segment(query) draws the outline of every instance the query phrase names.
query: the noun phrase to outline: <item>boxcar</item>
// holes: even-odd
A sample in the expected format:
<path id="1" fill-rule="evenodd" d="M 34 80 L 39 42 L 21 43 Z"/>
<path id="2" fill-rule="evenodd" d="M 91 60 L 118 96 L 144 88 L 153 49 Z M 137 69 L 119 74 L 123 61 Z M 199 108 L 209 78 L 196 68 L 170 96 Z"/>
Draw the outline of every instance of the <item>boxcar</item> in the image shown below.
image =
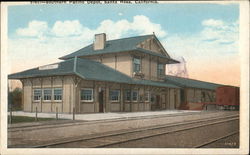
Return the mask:
<path id="1" fill-rule="evenodd" d="M 240 104 L 239 97 L 239 87 L 227 86 L 221 86 L 216 89 L 216 103 L 219 107 L 220 109 L 231 110 L 238 110 L 239 108 L 239 102 Z"/>

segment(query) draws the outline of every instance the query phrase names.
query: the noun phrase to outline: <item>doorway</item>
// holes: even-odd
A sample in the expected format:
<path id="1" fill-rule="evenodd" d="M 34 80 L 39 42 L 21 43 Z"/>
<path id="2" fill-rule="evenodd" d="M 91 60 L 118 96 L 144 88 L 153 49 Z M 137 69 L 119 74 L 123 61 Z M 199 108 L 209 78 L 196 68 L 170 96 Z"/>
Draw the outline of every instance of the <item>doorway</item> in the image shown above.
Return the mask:
<path id="1" fill-rule="evenodd" d="M 103 96 L 104 92 L 102 89 L 99 93 L 99 112 L 104 112 L 103 109 L 103 103 L 104 105 L 103 100 Z"/>
<path id="2" fill-rule="evenodd" d="M 161 109 L 160 104 L 160 95 L 156 95 L 156 101 L 155 110 L 160 110 Z"/>

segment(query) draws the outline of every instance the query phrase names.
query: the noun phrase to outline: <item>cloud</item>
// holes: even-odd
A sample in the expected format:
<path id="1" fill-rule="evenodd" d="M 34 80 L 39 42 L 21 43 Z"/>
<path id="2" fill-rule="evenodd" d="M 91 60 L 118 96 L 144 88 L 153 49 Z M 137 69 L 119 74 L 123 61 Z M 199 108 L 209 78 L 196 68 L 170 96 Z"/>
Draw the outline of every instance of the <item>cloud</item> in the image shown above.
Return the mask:
<path id="1" fill-rule="evenodd" d="M 124 14 L 120 12 L 120 13 L 117 14 L 120 16 L 122 16 Z"/>
<path id="2" fill-rule="evenodd" d="M 34 20 L 35 21 L 32 21 L 28 23 L 28 27 L 26 28 L 20 28 L 16 30 L 17 35 L 23 36 L 34 37 L 41 37 L 45 35 L 46 35 L 46 34 L 48 30 L 48 26 L 47 22 L 42 21 L 38 21 Z"/>
<path id="3" fill-rule="evenodd" d="M 221 26 L 225 25 L 224 24 L 222 20 L 208 19 L 203 21 L 202 20 L 202 25 L 207 26 L 216 27 Z"/>
<path id="4" fill-rule="evenodd" d="M 15 72 L 20 71 L 24 69 L 31 68 L 27 66 L 32 66 L 43 65 L 57 61 L 59 60 L 57 58 L 77 50 L 93 42 L 94 34 L 101 33 L 107 33 L 108 39 L 118 39 L 118 38 L 138 35 L 151 34 L 154 32 L 160 36 L 164 36 L 167 34 L 166 31 L 162 29 L 160 25 L 151 21 L 148 17 L 142 15 L 138 15 L 133 17 L 132 21 L 124 19 L 116 21 L 113 21 L 109 19 L 103 20 L 95 30 L 85 26 L 77 20 L 55 21 L 50 28 L 46 21 L 40 21 L 34 20 L 29 22 L 26 27 L 17 28 L 15 37 L 9 38 L 8 42 L 9 46 L 8 45 L 9 62 L 15 66 L 20 66 L 9 72 Z M 25 59 L 27 63 L 21 63 Z M 23 65 L 16 65 L 21 64 Z"/>
<path id="5" fill-rule="evenodd" d="M 108 19 L 101 21 L 98 26 L 94 29 L 85 26 L 77 20 L 57 21 L 49 27 L 46 21 L 32 21 L 28 23 L 27 27 L 17 29 L 15 37 L 9 39 L 8 51 L 10 60 L 14 66 L 20 66 L 10 72 L 23 70 L 29 68 L 28 66 L 44 65 L 58 61 L 58 57 L 68 54 L 81 48 L 93 42 L 94 34 L 101 33 L 106 33 L 109 40 L 132 36 L 150 34 L 154 32 L 168 52 L 172 57 L 176 58 L 183 56 L 187 62 L 187 67 L 191 77 L 198 77 L 198 74 L 206 74 L 201 72 L 206 70 L 206 67 L 199 67 L 210 65 L 210 73 L 217 68 L 223 69 L 227 71 L 220 71 L 222 77 L 222 73 L 230 73 L 230 68 L 239 69 L 236 64 L 239 63 L 239 58 L 238 53 L 239 49 L 238 45 L 239 35 L 239 21 L 230 22 L 214 19 L 207 19 L 200 22 L 204 29 L 194 34 L 168 34 L 166 30 L 161 27 L 161 25 L 150 20 L 147 16 L 141 15 L 136 15 L 131 21 L 124 19 L 115 21 Z M 230 77 L 231 81 L 238 78 Z M 22 63 L 23 59 L 27 60 L 26 63 Z M 233 72 L 238 73 L 238 71 Z"/>
<path id="6" fill-rule="evenodd" d="M 119 38 L 123 36 L 128 36 L 132 33 L 135 35 L 139 35 L 152 34 L 154 31 L 157 36 L 161 38 L 166 36 L 167 32 L 163 30 L 160 24 L 154 23 L 147 17 L 143 15 L 134 16 L 131 22 L 124 19 L 116 21 L 113 21 L 109 19 L 103 20 L 100 24 L 96 29 L 91 29 L 82 25 L 78 20 L 74 20 L 70 21 L 69 20 L 63 21 L 56 21 L 51 28 L 49 28 L 47 22 L 43 21 L 31 21 L 26 28 L 20 28 L 16 31 L 18 36 L 23 36 L 42 37 L 40 36 L 47 37 L 78 37 L 84 39 L 83 42 L 89 41 L 89 37 L 93 40 L 93 35 L 97 33 L 107 33 L 108 39 L 115 39 Z"/>
<path id="7" fill-rule="evenodd" d="M 78 20 L 68 21 L 68 20 L 66 21 L 59 21 L 55 22 L 55 23 L 51 31 L 52 31 L 52 33 L 56 36 L 63 37 L 63 36 L 80 35 L 83 31 L 83 27 Z"/>
<path id="8" fill-rule="evenodd" d="M 187 66 L 189 73 L 193 79 L 194 78 L 214 82 L 229 84 L 239 85 L 239 66 L 240 62 L 239 57 L 239 26 L 238 21 L 232 22 L 226 22 L 221 20 L 209 19 L 201 22 L 203 28 L 200 32 L 193 34 L 189 35 L 179 34 L 169 35 L 162 40 L 163 44 L 172 57 L 178 58 L 183 55 L 187 62 Z"/>
<path id="9" fill-rule="evenodd" d="M 201 23 L 204 27 L 204 28 L 201 33 L 202 40 L 206 41 L 210 41 L 213 40 L 216 42 L 223 44 L 233 43 L 238 40 L 239 36 L 239 25 L 238 21 L 232 22 L 230 23 L 219 20 L 209 19 L 210 20 L 205 20 Z"/>

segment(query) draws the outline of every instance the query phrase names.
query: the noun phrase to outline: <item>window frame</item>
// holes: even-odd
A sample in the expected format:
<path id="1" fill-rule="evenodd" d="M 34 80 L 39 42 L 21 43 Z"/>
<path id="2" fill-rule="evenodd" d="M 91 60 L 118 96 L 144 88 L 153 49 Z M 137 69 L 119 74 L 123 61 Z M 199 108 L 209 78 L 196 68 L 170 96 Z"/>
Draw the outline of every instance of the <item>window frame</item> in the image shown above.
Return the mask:
<path id="1" fill-rule="evenodd" d="M 124 94 L 125 98 L 125 101 L 129 102 L 128 101 L 130 102 L 132 98 L 131 92 L 133 92 L 129 89 L 126 89 L 125 92 L 125 96 Z M 127 98 L 129 97 L 127 96 L 129 93 L 130 96 L 129 101 Z"/>
<path id="2" fill-rule="evenodd" d="M 42 89 L 40 88 L 34 88 L 33 91 L 33 101 L 35 102 L 39 102 L 42 98 L 43 94 L 42 93 Z M 39 90 L 40 92 L 40 96 L 38 100 L 35 99 L 35 90 Z"/>
<path id="3" fill-rule="evenodd" d="M 42 90 L 42 94 L 43 98 L 42 98 L 44 102 L 48 102 L 52 101 L 53 94 L 52 93 L 52 88 L 43 88 Z M 45 99 L 45 93 L 43 93 L 47 90 L 50 90 L 51 91 L 50 95 L 50 99 L 48 100 L 49 99 Z"/>
<path id="4" fill-rule="evenodd" d="M 141 58 L 139 57 L 134 56 L 133 59 L 133 72 L 136 73 L 142 72 L 141 71 L 141 64 L 142 66 Z M 137 71 L 134 69 L 136 68 L 135 65 L 139 65 L 139 70 Z M 135 59 L 138 59 L 139 60 L 139 64 L 137 64 L 135 63 Z"/>
<path id="5" fill-rule="evenodd" d="M 164 68 L 165 68 L 163 63 L 158 63 L 157 66 L 157 73 L 158 77 L 164 76 L 165 72 L 164 73 Z M 161 64 L 163 68 L 161 70 L 160 68 Z M 162 75 L 160 71 L 162 70 Z"/>
<path id="6" fill-rule="evenodd" d="M 53 88 L 53 101 L 57 102 L 61 102 L 63 99 L 63 88 Z M 60 89 L 61 91 L 61 99 L 60 100 L 56 100 L 55 97 L 55 90 L 57 90 Z"/>
<path id="7" fill-rule="evenodd" d="M 120 100 L 120 90 L 116 89 L 111 89 L 113 90 L 109 90 L 109 101 L 112 102 L 119 102 Z M 116 100 L 112 100 L 111 93 L 113 91 L 118 91 L 118 99 Z"/>
<path id="8" fill-rule="evenodd" d="M 93 102 L 94 100 L 94 93 L 93 88 L 81 88 L 80 91 L 80 101 L 83 102 Z M 86 100 L 82 99 L 82 92 L 84 90 L 91 90 L 91 100 Z M 84 93 L 83 95 L 84 96 Z M 83 98 L 84 98 L 84 97 L 83 97 Z"/>
<path id="9" fill-rule="evenodd" d="M 150 96 L 151 98 L 150 91 L 145 91 L 145 95 L 144 93 L 145 97 L 145 102 L 150 102 Z M 146 100 L 146 96 L 148 96 L 148 100 Z"/>
<path id="10" fill-rule="evenodd" d="M 131 92 L 132 102 L 138 102 L 139 100 L 139 91 L 137 90 L 132 90 Z M 132 93 L 136 92 L 137 93 L 136 100 L 134 100 L 134 94 Z"/>

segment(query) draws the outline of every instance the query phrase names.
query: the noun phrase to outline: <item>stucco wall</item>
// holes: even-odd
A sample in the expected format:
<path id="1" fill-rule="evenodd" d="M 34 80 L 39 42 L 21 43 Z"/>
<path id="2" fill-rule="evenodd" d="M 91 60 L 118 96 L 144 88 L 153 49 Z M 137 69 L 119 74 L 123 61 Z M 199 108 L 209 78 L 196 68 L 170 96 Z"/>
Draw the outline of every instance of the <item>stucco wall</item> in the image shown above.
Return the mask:
<path id="1" fill-rule="evenodd" d="M 128 53 L 120 53 L 120 54 L 113 55 L 115 54 L 108 54 L 104 56 L 90 56 L 86 58 L 99 62 L 100 62 L 107 66 L 112 68 L 129 76 L 133 77 L 133 65 L 132 60 L 133 62 L 133 56 L 132 56 Z M 145 55 L 141 57 L 141 69 L 145 79 L 152 80 L 158 80 L 157 69 L 157 67 L 158 61 L 156 57 L 149 56 L 149 55 Z M 165 70 L 165 65 L 164 67 L 164 72 Z"/>
<path id="2" fill-rule="evenodd" d="M 200 102 L 213 102 L 215 101 L 213 97 L 215 91 L 211 90 L 203 89 L 191 88 L 187 88 L 187 102 L 199 103 Z M 205 96 L 203 99 L 202 92 L 206 95 Z"/>
<path id="3" fill-rule="evenodd" d="M 24 99 L 24 109 L 22 109 L 26 112 L 28 112 L 32 111 L 32 101 L 31 99 L 33 95 L 31 90 L 33 89 L 31 88 L 32 86 L 30 81 L 26 80 L 24 81 L 23 82 L 24 97 L 23 101 Z"/>
<path id="4" fill-rule="evenodd" d="M 150 97 L 152 94 L 156 95 L 160 95 L 160 109 L 174 109 L 176 103 L 174 95 L 174 89 L 170 89 L 170 99 L 166 88 L 163 92 L 161 88 L 144 86 L 142 85 L 131 85 L 115 83 L 107 82 L 90 81 L 81 79 L 74 76 L 67 76 L 63 77 L 56 77 L 50 78 L 36 79 L 24 80 L 24 111 L 32 111 L 34 112 L 37 107 L 38 112 L 56 112 L 56 108 L 59 113 L 73 113 L 73 107 L 75 107 L 75 113 L 88 113 L 99 112 L 99 91 L 103 89 L 103 111 L 108 112 L 133 111 L 147 111 L 151 110 L 152 104 L 155 104 L 155 100 L 153 103 L 144 101 L 144 93 L 149 90 L 150 92 Z M 62 101 L 53 101 L 55 100 L 47 101 L 42 100 L 40 101 L 33 101 L 33 90 L 37 88 L 41 89 L 48 88 L 62 88 Z M 87 102 L 81 101 L 80 97 L 80 93 L 82 88 L 92 88 L 94 97 L 92 102 Z M 139 92 L 137 101 L 124 101 L 124 92 L 126 89 L 137 90 Z M 111 90 L 120 90 L 120 96 L 119 101 L 110 101 L 109 92 Z"/>
<path id="5" fill-rule="evenodd" d="M 127 53 L 120 53 L 115 55 L 113 54 L 109 54 L 102 56 L 91 56 L 87 58 L 101 63 L 102 63 L 107 66 L 119 71 L 129 76 L 131 76 L 132 72 L 131 70 L 132 68 L 132 57 Z"/>
<path id="6" fill-rule="evenodd" d="M 38 113 L 39 112 L 56 112 L 56 108 L 60 113 L 62 112 L 67 113 L 72 112 L 72 106 L 73 92 L 72 90 L 73 86 L 73 82 L 71 77 L 69 76 L 65 76 L 64 78 L 60 77 L 49 77 L 43 78 L 37 79 L 39 78 L 32 78 L 24 80 L 23 84 L 24 94 L 24 111 L 31 112 L 35 112 L 37 108 Z M 55 100 L 48 101 L 44 101 L 43 99 L 39 101 L 34 101 L 33 98 L 33 90 L 36 89 L 43 89 L 45 88 L 62 88 L 62 101 L 53 101 Z"/>
<path id="7" fill-rule="evenodd" d="M 175 109 L 175 90 L 174 89 L 170 89 L 170 93 L 169 91 L 170 95 L 169 98 L 170 96 L 169 102 L 170 100 L 169 105 L 169 109 L 171 110 Z"/>
<path id="8" fill-rule="evenodd" d="M 146 40 L 139 45 L 140 48 L 144 48 L 145 49 L 150 50 L 157 53 L 162 54 L 161 50 L 163 50 L 161 48 L 155 39 L 152 38 L 154 37 L 151 38 Z"/>
<path id="9" fill-rule="evenodd" d="M 129 76 L 131 76 L 132 63 L 132 59 L 130 55 L 126 54 L 126 55 L 124 54 L 120 54 L 122 55 L 117 55 L 117 66 L 116 66 L 117 68 L 115 69 Z"/>

